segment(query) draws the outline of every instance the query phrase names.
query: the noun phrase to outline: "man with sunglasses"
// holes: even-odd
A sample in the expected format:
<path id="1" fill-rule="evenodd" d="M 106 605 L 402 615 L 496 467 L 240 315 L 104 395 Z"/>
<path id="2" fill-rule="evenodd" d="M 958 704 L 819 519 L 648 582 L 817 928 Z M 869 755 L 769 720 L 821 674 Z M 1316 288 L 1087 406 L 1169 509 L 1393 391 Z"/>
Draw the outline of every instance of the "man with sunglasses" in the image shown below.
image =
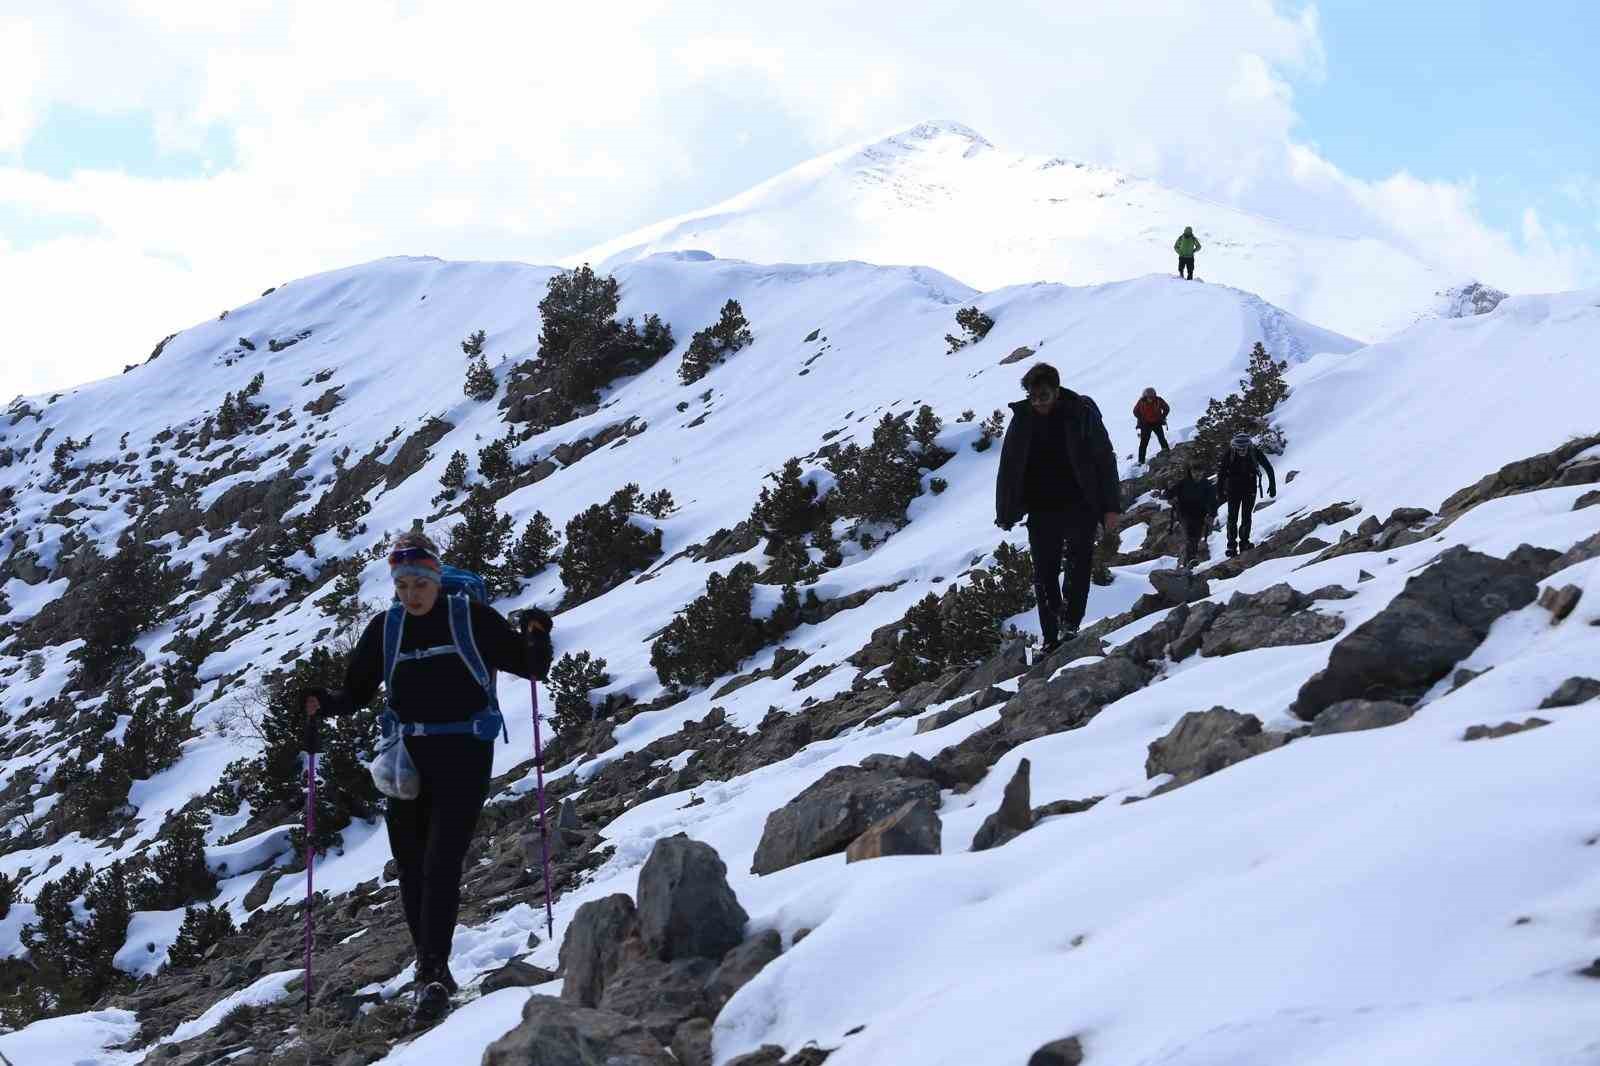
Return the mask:
<path id="1" fill-rule="evenodd" d="M 1114 533 L 1121 518 L 1121 493 L 1114 453 L 1098 407 L 1090 398 L 1062 388 L 1058 371 L 1047 363 L 1037 363 L 1021 379 L 1028 398 L 1011 404 L 1012 414 L 1002 446 L 996 488 L 996 525 L 1008 531 L 1026 515 L 1042 636 L 1046 653 L 1076 635 L 1085 615 L 1095 541 L 1100 528 Z"/>

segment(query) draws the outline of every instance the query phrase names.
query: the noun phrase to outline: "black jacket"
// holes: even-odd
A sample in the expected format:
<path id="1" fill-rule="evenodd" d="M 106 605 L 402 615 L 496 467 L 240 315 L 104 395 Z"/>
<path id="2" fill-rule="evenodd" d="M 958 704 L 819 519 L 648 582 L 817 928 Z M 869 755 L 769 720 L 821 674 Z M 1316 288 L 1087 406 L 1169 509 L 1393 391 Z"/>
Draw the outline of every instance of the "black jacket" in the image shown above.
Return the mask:
<path id="1" fill-rule="evenodd" d="M 1258 467 L 1266 472 L 1271 494 L 1276 495 L 1274 470 L 1264 453 L 1253 444 L 1244 456 L 1235 455 L 1231 447 L 1224 449 L 1218 468 L 1218 487 L 1223 499 L 1253 499 L 1256 493 L 1256 471 Z"/>
<path id="2" fill-rule="evenodd" d="M 397 663 L 392 691 L 386 693 L 389 704 L 403 722 L 453 722 L 470 718 L 486 706 L 486 694 L 456 654 Z M 331 694 L 329 714 L 344 714 L 367 705 L 383 680 L 383 646 L 385 614 L 379 613 L 368 623 L 351 657 L 343 689 Z M 527 643 L 495 609 L 475 601 L 471 606 L 473 637 L 487 666 L 530 679 L 535 671 Z M 402 632 L 401 651 L 452 644 L 446 600 L 442 594 L 431 611 L 420 617 L 407 616 Z"/>
<path id="3" fill-rule="evenodd" d="M 1168 493 L 1168 498 L 1180 515 L 1191 521 L 1195 521 L 1218 511 L 1218 497 L 1216 489 L 1209 478 L 1200 478 L 1186 477 L 1173 486 Z"/>
<path id="4" fill-rule="evenodd" d="M 1067 421 L 1066 441 L 1072 476 L 1076 483 L 1080 500 L 1062 499 L 1063 507 L 1083 506 L 1097 518 L 1105 513 L 1121 511 L 1121 493 L 1115 456 L 1099 410 L 1092 400 L 1063 388 L 1057 403 L 1065 406 Z M 1021 520 L 1025 513 L 1024 486 L 1029 447 L 1034 436 L 1033 424 L 1037 418 L 1028 399 L 1011 403 L 1012 415 L 1003 442 L 996 484 L 996 519 L 999 526 L 1008 527 Z"/>

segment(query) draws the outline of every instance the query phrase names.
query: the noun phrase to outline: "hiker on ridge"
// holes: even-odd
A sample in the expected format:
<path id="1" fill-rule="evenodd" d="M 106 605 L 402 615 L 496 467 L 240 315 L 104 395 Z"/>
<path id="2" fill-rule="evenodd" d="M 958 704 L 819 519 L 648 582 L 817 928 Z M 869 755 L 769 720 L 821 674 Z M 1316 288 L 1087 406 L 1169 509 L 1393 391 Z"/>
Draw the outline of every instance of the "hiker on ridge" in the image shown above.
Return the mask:
<path id="1" fill-rule="evenodd" d="M 1168 488 L 1167 497 L 1175 511 L 1184 534 L 1185 542 L 1180 564 L 1186 569 L 1191 569 L 1199 558 L 1200 542 L 1209 531 L 1219 508 L 1219 503 L 1216 489 L 1208 477 L 1197 475 L 1199 466 L 1185 463 L 1181 477 Z"/>
<path id="2" fill-rule="evenodd" d="M 1170 449 L 1164 434 L 1164 428 L 1170 412 L 1169 404 L 1158 395 L 1154 387 L 1146 387 L 1132 410 L 1140 436 L 1138 461 L 1145 464 L 1149 441 L 1153 432 L 1160 445 L 1160 453 L 1165 455 Z"/>
<path id="3" fill-rule="evenodd" d="M 441 563 L 436 545 L 419 531 L 398 536 L 389 557 L 397 604 L 370 620 L 354 650 L 342 690 L 307 689 L 300 700 L 308 716 L 308 744 L 315 748 L 315 718 L 350 713 L 367 705 L 383 682 L 386 691 L 385 736 L 397 732 L 421 782 L 416 799 L 387 799 L 387 831 L 398 870 L 404 914 L 417 951 L 415 1019 L 427 1023 L 443 1015 L 457 986 L 448 966 L 459 905 L 463 863 L 488 792 L 493 764 L 493 745 L 503 729 L 496 699 L 477 678 L 482 666 L 544 681 L 551 662 L 550 615 L 535 607 L 525 612 L 520 635 L 496 610 L 461 593 L 441 597 Z M 454 635 L 465 621 L 466 641 L 458 645 Z M 398 648 L 385 648 L 395 636 Z"/>
<path id="4" fill-rule="evenodd" d="M 1089 397 L 1061 388 L 1059 372 L 1043 362 L 1035 364 L 1021 380 L 1028 398 L 1010 404 L 1013 413 L 1003 441 L 996 483 L 996 524 L 1007 531 L 1026 515 L 1041 630 L 1046 653 L 1076 636 L 1085 614 L 1097 529 L 1115 532 L 1121 516 L 1120 487 L 1114 453 L 1098 408 Z M 1063 555 L 1067 570 L 1061 580 Z"/>
<path id="5" fill-rule="evenodd" d="M 1264 470 L 1268 478 L 1270 496 L 1276 497 L 1275 474 L 1265 455 L 1253 442 L 1248 434 L 1242 432 L 1234 434 L 1219 463 L 1217 480 L 1219 492 L 1228 503 L 1227 534 L 1227 557 L 1233 557 L 1240 551 L 1249 551 L 1253 546 L 1250 539 L 1252 519 L 1258 491 L 1258 469 Z"/>
<path id="6" fill-rule="evenodd" d="M 1201 244 L 1195 236 L 1191 227 L 1186 226 L 1183 232 L 1175 242 L 1174 249 L 1177 253 L 1179 258 L 1178 272 L 1180 277 L 1185 277 L 1189 280 L 1193 280 L 1195 261 L 1195 254 L 1201 249 Z"/>

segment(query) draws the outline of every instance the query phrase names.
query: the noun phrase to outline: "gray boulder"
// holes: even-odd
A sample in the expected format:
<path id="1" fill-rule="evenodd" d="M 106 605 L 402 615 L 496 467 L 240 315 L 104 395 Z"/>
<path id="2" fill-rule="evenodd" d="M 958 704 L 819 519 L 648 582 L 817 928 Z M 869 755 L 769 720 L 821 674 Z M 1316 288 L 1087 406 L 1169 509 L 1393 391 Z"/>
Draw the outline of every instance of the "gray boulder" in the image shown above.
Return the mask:
<path id="1" fill-rule="evenodd" d="M 1209 584 L 1206 579 L 1192 572 L 1179 569 L 1153 570 L 1147 577 L 1161 600 L 1170 605 L 1182 604 L 1204 599 L 1210 595 Z"/>
<path id="2" fill-rule="evenodd" d="M 1168 645 L 1167 654 L 1175 662 L 1185 659 L 1201 647 L 1205 634 L 1225 610 L 1222 605 L 1211 601 L 1204 601 L 1192 605 L 1179 633 Z"/>
<path id="3" fill-rule="evenodd" d="M 649 955 L 664 962 L 693 956 L 718 960 L 743 940 L 748 917 L 727 881 L 727 868 L 712 846 L 680 834 L 657 841 L 641 870 L 638 885 L 638 920 L 641 939 Z"/>
<path id="4" fill-rule="evenodd" d="M 1588 701 L 1600 696 L 1600 680 L 1583 676 L 1574 676 L 1565 680 L 1547 697 L 1539 704 L 1539 709 L 1547 709 L 1574 706 Z"/>
<path id="5" fill-rule="evenodd" d="M 711 1017 L 711 1012 L 705 994 L 705 982 L 717 966 L 713 961 L 700 957 L 688 957 L 665 962 L 651 957 L 627 963 L 607 982 L 598 1008 L 638 1021 L 663 1045 L 669 1044 L 682 1023 L 694 1017 Z"/>
<path id="6" fill-rule="evenodd" d="M 940 855 L 942 848 L 942 823 L 932 804 L 922 798 L 907 802 L 891 814 L 869 826 L 846 850 L 847 863 L 897 855 Z"/>
<path id="7" fill-rule="evenodd" d="M 562 998 L 531 996 L 524 1007 L 520 1023 L 485 1049 L 481 1061 L 486 1066 L 677 1066 L 673 1057 L 643 1025 L 628 1017 L 608 1011 L 581 1006 Z"/>
<path id="8" fill-rule="evenodd" d="M 1155 674 L 1152 668 L 1123 655 L 1112 655 L 1098 662 L 1066 670 L 1050 681 L 1027 681 L 1002 709 L 1001 723 L 1007 740 L 1013 745 L 1043 736 L 1079 727 L 1095 716 L 1103 707 L 1144 687 Z"/>
<path id="9" fill-rule="evenodd" d="M 1409 579 L 1404 589 L 1378 614 L 1338 640 L 1331 652 L 1328 667 L 1305 682 L 1291 710 L 1303 720 L 1313 720 L 1324 708 L 1347 698 L 1415 700 L 1481 643 L 1494 621 L 1506 612 L 1528 606 L 1538 593 L 1534 578 L 1521 566 L 1458 546 L 1445 551 L 1427 569 Z"/>
<path id="10" fill-rule="evenodd" d="M 712 1018 L 718 1014 L 735 993 L 782 953 L 782 938 L 776 930 L 766 930 L 751 937 L 728 953 L 721 963 L 705 982 L 706 997 Z"/>
<path id="11" fill-rule="evenodd" d="M 1169 733 L 1149 745 L 1146 769 L 1148 778 L 1170 773 L 1174 779 L 1157 789 L 1158 794 L 1187 784 L 1258 754 L 1280 747 L 1290 739 L 1283 733 L 1263 733 L 1260 719 L 1219 706 L 1204 712 L 1187 712 Z"/>
<path id="12" fill-rule="evenodd" d="M 1210 657 L 1222 656 L 1258 648 L 1314 643 L 1333 638 L 1344 629 L 1345 623 L 1342 618 L 1306 609 L 1312 599 L 1284 582 L 1254 594 L 1236 593 L 1230 600 L 1226 609 L 1205 632 L 1202 639 L 1203 655 Z"/>
<path id="13" fill-rule="evenodd" d="M 1027 669 L 1027 644 L 1019 638 L 1004 643 L 998 652 L 966 675 L 955 695 L 962 696 L 982 692 L 1005 681 L 1023 674 Z"/>
<path id="14" fill-rule="evenodd" d="M 986 850 L 1003 844 L 1031 828 L 1034 822 L 1031 800 L 1030 776 L 1031 764 L 1025 757 L 1020 762 L 1011 780 L 1007 783 L 999 809 L 986 818 L 973 840 L 971 851 Z"/>
<path id="15" fill-rule="evenodd" d="M 1337 702 L 1323 710 L 1316 716 L 1308 735 L 1315 736 L 1367 730 L 1394 725 L 1409 719 L 1416 711 L 1413 707 L 1393 701 L 1374 701 L 1354 699 Z"/>
<path id="16" fill-rule="evenodd" d="M 1168 648 L 1181 634 L 1190 614 L 1190 608 L 1184 603 L 1170 609 L 1165 617 L 1143 633 L 1131 639 L 1117 648 L 1117 652 L 1140 663 L 1146 664 L 1165 657 Z"/>
<path id="17" fill-rule="evenodd" d="M 1027 1066 L 1081 1066 L 1084 1060 L 1084 1055 L 1079 1037 L 1070 1037 L 1065 1039 L 1053 1041 L 1039 1048 L 1030 1056 Z"/>
<path id="18" fill-rule="evenodd" d="M 638 916 L 632 899 L 625 894 L 618 893 L 581 905 L 568 928 L 559 953 L 559 966 L 564 978 L 561 1000 L 586 1007 L 594 1007 L 599 1004 L 607 981 L 637 949 L 627 941 L 638 938 Z"/>
<path id="19" fill-rule="evenodd" d="M 915 800 L 924 800 L 931 810 L 939 805 L 939 786 L 928 779 L 906 779 L 887 771 L 845 765 L 829 771 L 784 806 L 769 814 L 753 858 L 752 871 L 760 876 L 812 859 L 842 851 L 871 825 Z"/>
<path id="20" fill-rule="evenodd" d="M 949 707 L 925 716 L 918 720 L 916 730 L 918 734 L 934 731 L 977 711 L 1006 702 L 1013 694 L 1001 688 L 991 686 L 958 701 Z"/>

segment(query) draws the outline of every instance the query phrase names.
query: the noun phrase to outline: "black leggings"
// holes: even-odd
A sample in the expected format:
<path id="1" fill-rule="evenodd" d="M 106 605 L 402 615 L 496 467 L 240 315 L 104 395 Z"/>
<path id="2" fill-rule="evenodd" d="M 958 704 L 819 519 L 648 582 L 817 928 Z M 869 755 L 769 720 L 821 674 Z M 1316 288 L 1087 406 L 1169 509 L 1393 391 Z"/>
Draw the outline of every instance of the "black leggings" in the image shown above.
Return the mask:
<path id="1" fill-rule="evenodd" d="M 1195 256 L 1184 256 L 1180 255 L 1178 272 L 1180 277 L 1185 277 L 1191 281 L 1193 278 L 1195 260 Z"/>
<path id="2" fill-rule="evenodd" d="M 1058 623 L 1063 621 L 1068 630 L 1077 630 L 1085 616 L 1096 531 L 1101 517 L 1062 509 L 1029 514 L 1027 523 L 1041 630 L 1045 642 L 1053 644 L 1059 635 Z M 1067 565 L 1062 576 L 1063 557 Z"/>
<path id="3" fill-rule="evenodd" d="M 1253 514 L 1256 498 L 1255 487 L 1252 483 L 1246 488 L 1235 487 L 1230 489 L 1228 505 L 1227 536 L 1229 547 L 1250 542 Z"/>
<path id="4" fill-rule="evenodd" d="M 422 791 L 416 800 L 387 800 L 387 831 L 397 865 L 406 920 L 419 955 L 448 961 L 460 902 L 460 884 L 464 861 L 487 793 L 492 771 L 493 745 L 467 735 L 407 738 L 405 743 L 422 779 Z"/>
<path id="5" fill-rule="evenodd" d="M 1150 438 L 1153 432 L 1159 443 L 1161 453 L 1169 452 L 1169 445 L 1164 433 L 1163 428 L 1160 424 L 1152 425 L 1140 424 L 1139 429 L 1140 438 L 1139 453 L 1139 462 L 1145 462 Z"/>

